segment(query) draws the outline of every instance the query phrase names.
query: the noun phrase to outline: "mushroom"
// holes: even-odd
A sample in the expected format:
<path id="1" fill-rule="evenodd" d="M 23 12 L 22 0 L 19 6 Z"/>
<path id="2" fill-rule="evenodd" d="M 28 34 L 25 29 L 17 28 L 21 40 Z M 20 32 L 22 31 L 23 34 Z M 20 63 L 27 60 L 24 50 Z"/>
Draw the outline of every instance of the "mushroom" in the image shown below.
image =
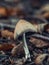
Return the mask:
<path id="1" fill-rule="evenodd" d="M 38 31 L 36 29 L 32 24 L 25 20 L 20 20 L 16 25 L 14 33 L 14 37 L 15 39 L 24 32 L 30 30 L 32 30 L 33 27 L 33 31 Z"/>
<path id="2" fill-rule="evenodd" d="M 44 23 L 36 25 L 32 24 L 29 22 L 25 20 L 19 20 L 19 21 L 16 25 L 14 33 L 14 37 L 15 39 L 23 33 L 29 31 L 38 32 L 42 31 L 44 27 L 47 23 Z"/>
<path id="3" fill-rule="evenodd" d="M 23 47 L 25 52 L 25 56 L 26 60 L 29 58 L 30 61 L 31 59 L 30 58 L 30 54 L 28 48 L 25 37 L 25 33 L 23 33 L 29 30 L 33 30 L 31 29 L 35 27 L 34 26 L 28 22 L 24 20 L 20 20 L 17 24 L 14 32 L 14 39 L 18 39 L 16 38 L 22 34 L 23 34 L 23 40 L 24 46 Z M 36 31 L 35 29 L 34 31 Z"/>
<path id="4" fill-rule="evenodd" d="M 14 39 L 17 39 L 22 33 L 23 35 L 23 40 L 22 38 L 23 42 L 24 45 L 23 46 L 25 53 L 25 58 L 28 59 L 28 57 L 30 62 L 31 60 L 29 51 L 25 37 L 25 32 L 31 31 L 36 32 L 42 31 L 42 30 L 47 23 L 43 24 L 45 23 L 41 24 L 35 25 L 28 22 L 29 21 L 23 20 L 19 20 L 19 21 L 16 25 L 14 32 Z"/>

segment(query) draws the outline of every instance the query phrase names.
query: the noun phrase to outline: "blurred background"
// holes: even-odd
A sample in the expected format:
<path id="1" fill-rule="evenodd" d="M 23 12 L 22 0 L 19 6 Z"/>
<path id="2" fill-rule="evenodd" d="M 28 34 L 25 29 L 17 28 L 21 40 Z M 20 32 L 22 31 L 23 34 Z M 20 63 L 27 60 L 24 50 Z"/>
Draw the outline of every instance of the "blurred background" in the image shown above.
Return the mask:
<path id="1" fill-rule="evenodd" d="M 26 18 L 27 16 L 31 16 L 36 15 L 45 17 L 47 19 L 49 16 L 49 0 L 0 0 L 0 18 L 4 19 L 11 18 Z M 48 14 L 47 15 L 47 13 L 48 13 Z"/>

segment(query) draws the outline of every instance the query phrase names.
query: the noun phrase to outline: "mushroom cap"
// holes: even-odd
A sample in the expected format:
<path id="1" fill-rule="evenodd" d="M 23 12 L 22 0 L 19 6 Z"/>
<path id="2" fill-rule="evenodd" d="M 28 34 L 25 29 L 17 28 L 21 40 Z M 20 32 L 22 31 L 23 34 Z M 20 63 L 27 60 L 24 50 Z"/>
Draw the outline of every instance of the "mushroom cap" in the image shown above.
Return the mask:
<path id="1" fill-rule="evenodd" d="M 14 32 L 14 39 L 16 39 L 22 34 L 25 32 L 31 31 L 36 32 L 37 32 L 37 27 L 34 25 L 25 20 L 19 20 L 19 21 L 16 25 Z"/>

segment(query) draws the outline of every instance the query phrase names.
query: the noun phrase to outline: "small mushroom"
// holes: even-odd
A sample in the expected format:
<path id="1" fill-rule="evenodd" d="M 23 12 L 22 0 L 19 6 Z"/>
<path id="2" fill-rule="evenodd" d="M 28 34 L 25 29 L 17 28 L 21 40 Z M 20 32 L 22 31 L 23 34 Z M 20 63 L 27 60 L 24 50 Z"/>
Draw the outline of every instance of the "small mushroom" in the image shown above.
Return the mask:
<path id="1" fill-rule="evenodd" d="M 14 37 L 15 39 L 19 36 L 24 32 L 29 30 L 36 31 L 38 31 L 35 29 L 37 28 L 33 26 L 35 25 L 33 25 L 27 21 L 25 20 L 20 20 L 16 25 L 14 33 Z"/>
<path id="2" fill-rule="evenodd" d="M 26 32 L 31 31 L 35 32 L 39 32 L 42 31 L 42 30 L 47 23 L 44 23 L 36 25 L 32 24 L 29 22 L 25 20 L 19 20 L 19 21 L 16 25 L 14 32 L 14 37 L 15 39 L 23 33 Z"/>
<path id="3" fill-rule="evenodd" d="M 23 40 L 22 38 L 23 42 L 24 45 L 23 46 L 25 53 L 25 58 L 28 59 L 29 57 L 29 61 L 31 61 L 30 56 L 29 50 L 26 42 L 25 36 L 25 32 L 32 31 L 33 32 L 37 32 L 42 31 L 43 28 L 47 23 L 40 24 L 36 25 L 32 24 L 25 20 L 20 20 L 16 25 L 14 32 L 14 39 L 17 39 L 22 33 L 23 35 Z"/>

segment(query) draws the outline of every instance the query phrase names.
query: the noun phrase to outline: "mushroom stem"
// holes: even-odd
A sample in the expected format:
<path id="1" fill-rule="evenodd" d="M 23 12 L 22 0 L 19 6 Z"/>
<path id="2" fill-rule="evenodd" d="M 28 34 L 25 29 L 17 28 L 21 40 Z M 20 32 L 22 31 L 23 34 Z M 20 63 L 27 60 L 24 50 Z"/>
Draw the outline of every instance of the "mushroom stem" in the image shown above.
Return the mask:
<path id="1" fill-rule="evenodd" d="M 25 52 L 25 57 L 27 61 L 28 58 L 30 62 L 31 61 L 30 54 L 26 41 L 25 36 L 25 32 L 23 35 L 23 43 L 24 43 L 23 47 Z"/>

